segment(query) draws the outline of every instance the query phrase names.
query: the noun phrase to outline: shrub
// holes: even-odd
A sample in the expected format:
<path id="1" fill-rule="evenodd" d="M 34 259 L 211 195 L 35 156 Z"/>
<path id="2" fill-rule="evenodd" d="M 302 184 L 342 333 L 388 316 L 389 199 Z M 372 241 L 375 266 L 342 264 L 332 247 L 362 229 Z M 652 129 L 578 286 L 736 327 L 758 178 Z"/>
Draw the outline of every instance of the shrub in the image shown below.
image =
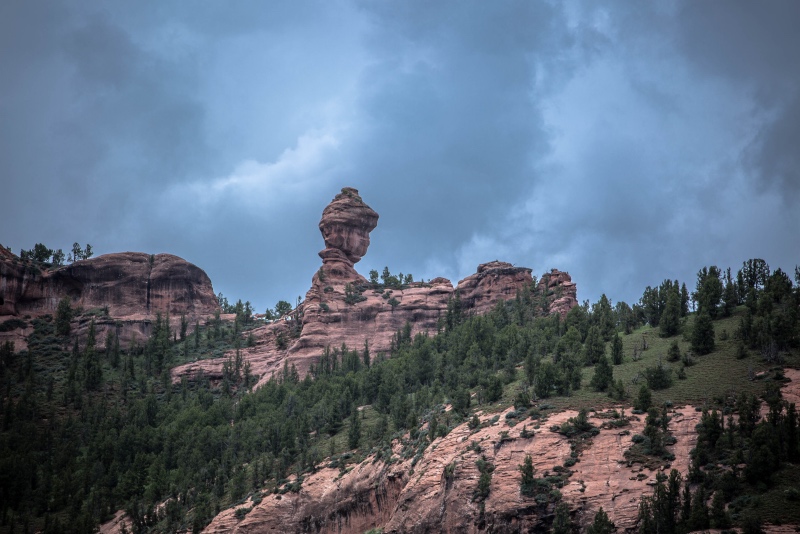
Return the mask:
<path id="1" fill-rule="evenodd" d="M 473 493 L 473 501 L 484 501 L 489 496 L 492 476 L 495 466 L 489 462 L 483 456 L 475 462 L 480 474 L 480 475 L 477 487 Z"/>
<path id="2" fill-rule="evenodd" d="M 670 346 L 667 353 L 667 360 L 671 362 L 675 362 L 679 361 L 681 357 L 681 352 L 677 340 L 674 340 Z"/>
<path id="3" fill-rule="evenodd" d="M 14 318 L 7 320 L 0 324 L 0 332 L 6 332 L 17 329 L 24 328 L 27 326 L 26 321 L 18 318 Z"/>
<path id="4" fill-rule="evenodd" d="M 652 395 L 649 389 L 646 384 L 642 384 L 639 391 L 637 397 L 634 402 L 634 407 L 635 413 L 641 413 L 645 412 L 649 409 L 652 404 Z"/>
<path id="5" fill-rule="evenodd" d="M 656 390 L 664 389 L 670 387 L 672 383 L 671 370 L 660 361 L 656 366 L 646 368 L 644 372 L 645 378 L 650 388 Z"/>

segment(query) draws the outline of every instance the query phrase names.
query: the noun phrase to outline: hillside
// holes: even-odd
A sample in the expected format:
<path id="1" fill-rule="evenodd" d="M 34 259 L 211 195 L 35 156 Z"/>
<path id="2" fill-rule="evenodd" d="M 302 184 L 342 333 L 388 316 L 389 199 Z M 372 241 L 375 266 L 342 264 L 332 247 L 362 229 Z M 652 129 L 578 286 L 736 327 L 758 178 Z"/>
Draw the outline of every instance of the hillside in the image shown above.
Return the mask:
<path id="1" fill-rule="evenodd" d="M 125 346 L 111 333 L 99 335 L 97 310 L 70 310 L 80 329 L 61 330 L 58 314 L 6 319 L 0 329 L 19 329 L 24 322 L 26 348 L 20 351 L 8 340 L 0 347 L 0 377 L 4 387 L 0 419 L 0 532 L 579 532 L 606 519 L 620 530 L 682 532 L 736 526 L 755 533 L 763 525 L 800 525 L 800 444 L 796 407 L 800 395 L 800 290 L 782 270 L 772 272 L 763 260 L 747 261 L 737 273 L 703 267 L 690 295 L 686 285 L 669 280 L 645 289 L 639 303 L 599 301 L 570 307 L 569 312 L 541 313 L 563 294 L 532 278 L 476 310 L 474 291 L 482 282 L 458 284 L 430 327 L 413 324 L 413 314 L 389 338 L 386 350 L 337 340 L 301 360 L 280 357 L 302 340 L 304 330 L 328 315 L 307 296 L 302 315 L 260 326 L 242 305 L 234 313 L 176 323 L 157 312 L 148 335 Z M 345 277 L 321 292 L 341 319 L 372 305 L 370 298 L 349 302 Z M 286 350 L 274 361 L 274 374 L 255 373 L 250 357 L 270 336 L 284 335 Z M 313 284 L 337 279 L 324 259 L 336 254 L 340 270 L 358 254 L 326 253 Z M 195 362 L 216 361 L 219 375 L 194 376 L 175 371 Z M 362 294 L 377 297 L 392 284 L 369 281 Z M 416 282 L 395 286 L 393 292 L 412 294 Z M 478 274 L 509 268 L 493 263 Z"/>

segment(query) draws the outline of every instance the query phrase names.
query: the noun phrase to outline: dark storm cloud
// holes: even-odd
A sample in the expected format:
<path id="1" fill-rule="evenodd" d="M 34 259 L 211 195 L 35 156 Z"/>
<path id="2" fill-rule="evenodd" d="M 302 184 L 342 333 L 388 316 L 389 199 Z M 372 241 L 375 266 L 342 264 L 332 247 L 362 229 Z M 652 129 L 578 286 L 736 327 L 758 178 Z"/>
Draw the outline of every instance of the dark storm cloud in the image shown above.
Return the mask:
<path id="1" fill-rule="evenodd" d="M 735 268 L 750 257 L 761 257 L 790 271 L 797 262 L 793 231 L 800 225 L 797 209 L 800 120 L 797 3 L 623 2 L 416 2 L 388 3 L 311 1 L 280 4 L 203 2 L 188 7 L 182 2 L 137 3 L 7 2 L 0 5 L 0 171 L 4 194 L 0 220 L 2 244 L 28 248 L 37 242 L 68 248 L 73 241 L 90 241 L 98 252 L 133 250 L 176 253 L 206 269 L 218 291 L 255 302 L 258 309 L 303 294 L 320 263 L 316 253 L 323 245 L 316 226 L 323 208 L 343 185 L 356 186 L 381 218 L 359 272 L 385 266 L 421 277 L 448 276 L 455 282 L 486 260 L 500 259 L 531 267 L 537 275 L 553 267 L 571 271 L 581 298 L 596 300 L 603 291 L 615 300 L 636 301 L 644 287 L 672 277 L 691 282 L 699 267 L 714 263 Z"/>
<path id="2" fill-rule="evenodd" d="M 775 186 L 785 193 L 789 202 L 797 202 L 800 189 L 800 156 L 794 147 L 800 146 L 800 81 L 797 74 L 800 70 L 800 33 L 797 29 L 800 18 L 800 3 L 786 0 L 771 3 L 767 6 L 741 0 L 722 4 L 707 2 L 686 2 L 680 13 L 681 25 L 680 42 L 688 59 L 700 73 L 716 75 L 748 88 L 765 120 L 745 155 L 754 175 L 766 187 Z"/>
<path id="3" fill-rule="evenodd" d="M 111 249 L 123 236 L 114 231 L 120 226 L 119 215 L 129 208 L 132 199 L 152 199 L 153 185 L 180 179 L 187 171 L 201 168 L 206 151 L 198 127 L 203 112 L 186 89 L 192 77 L 182 65 L 170 64 L 137 46 L 129 34 L 101 12 L 77 13 L 69 3 L 8 3 L 3 23 L 10 32 L 8 46 L 3 46 L 3 64 L 11 73 L 3 88 L 2 122 L 4 141 L 0 147 L 0 174 L 17 186 L 12 191 L 16 199 L 4 216 L 24 228 L 17 246 L 29 246 L 49 235 L 51 244 L 65 246 L 75 240 L 90 240 L 102 249 Z"/>
<path id="4" fill-rule="evenodd" d="M 375 256 L 404 269 L 422 268 L 426 258 L 438 257 L 447 263 L 447 273 L 417 272 L 428 276 L 469 274 L 452 267 L 456 248 L 476 231 L 500 219 L 511 203 L 529 192 L 535 180 L 533 161 L 547 150 L 548 141 L 535 95 L 537 70 L 552 63 L 555 50 L 566 38 L 552 29 L 560 23 L 560 12 L 546 4 L 521 2 L 510 6 L 488 3 L 452 4 L 419 2 L 408 4 L 371 4 L 373 26 L 368 41 L 375 61 L 362 76 L 361 112 L 365 126 L 354 150 L 354 177 L 357 183 L 378 185 L 377 209 L 384 219 L 396 223 L 377 227 L 372 254 L 363 260 L 367 263 Z"/>

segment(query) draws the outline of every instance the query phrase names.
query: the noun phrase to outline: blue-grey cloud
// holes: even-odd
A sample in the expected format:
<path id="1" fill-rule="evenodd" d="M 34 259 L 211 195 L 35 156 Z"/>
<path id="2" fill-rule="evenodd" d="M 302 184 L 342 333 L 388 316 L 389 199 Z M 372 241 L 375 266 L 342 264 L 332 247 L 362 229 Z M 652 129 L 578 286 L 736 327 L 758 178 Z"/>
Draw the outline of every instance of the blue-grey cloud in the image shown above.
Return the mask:
<path id="1" fill-rule="evenodd" d="M 500 258 L 544 272 L 554 266 L 572 272 L 582 298 L 636 301 L 644 286 L 672 277 L 691 282 L 698 267 L 712 263 L 734 267 L 753 256 L 790 270 L 798 260 L 792 231 L 800 225 L 797 209 L 800 123 L 798 6 L 795 2 L 717 4 L 680 1 L 674 3 L 420 2 L 305 1 L 279 5 L 245 2 L 91 4 L 13 1 L 0 5 L 0 175 L 3 194 L 0 242 L 18 249 L 41 241 L 55 247 L 90 241 L 98 252 L 129 250 L 176 253 L 206 269 L 218 291 L 255 302 L 258 309 L 303 294 L 317 265 L 322 242 L 316 226 L 322 209 L 343 185 L 355 186 L 382 218 L 358 270 L 390 268 L 428 278 L 443 275 L 455 280 L 472 273 L 479 262 Z"/>

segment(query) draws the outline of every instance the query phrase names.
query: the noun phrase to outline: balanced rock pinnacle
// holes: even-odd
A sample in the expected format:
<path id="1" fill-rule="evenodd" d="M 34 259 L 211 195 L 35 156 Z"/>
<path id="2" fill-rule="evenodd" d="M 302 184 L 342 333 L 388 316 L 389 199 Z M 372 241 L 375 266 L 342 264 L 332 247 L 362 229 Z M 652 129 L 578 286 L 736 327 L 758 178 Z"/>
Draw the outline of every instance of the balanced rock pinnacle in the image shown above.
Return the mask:
<path id="1" fill-rule="evenodd" d="M 494 261 L 479 265 L 476 272 L 453 285 L 450 280 L 439 277 L 426 281 L 403 282 L 391 285 L 370 282 L 355 270 L 354 266 L 367 252 L 370 242 L 370 232 L 376 228 L 380 216 L 363 201 L 356 189 L 345 186 L 323 210 L 319 226 L 325 245 L 321 252 L 322 266 L 312 275 L 311 286 L 301 304 L 283 319 L 251 331 L 256 344 L 242 351 L 253 375 L 259 375 L 258 388 L 287 365 L 294 365 L 301 376 L 307 374 L 327 350 L 360 350 L 367 346 L 372 354 L 392 355 L 393 339 L 398 331 L 409 327 L 409 335 L 438 332 L 451 299 L 457 296 L 464 314 L 483 314 L 495 307 L 498 302 L 516 298 L 517 294 L 530 296 L 536 314 L 559 313 L 563 317 L 577 303 L 575 287 L 567 273 L 551 270 L 546 283 L 536 286 L 530 268 L 518 267 L 506 262 Z M 212 380 L 222 380 L 225 357 L 189 363 L 172 369 L 173 381 L 201 374 Z M 557 307 L 549 308 L 556 301 Z"/>
<path id="2" fill-rule="evenodd" d="M 361 198 L 356 189 L 349 187 L 344 187 L 341 191 L 323 211 L 319 226 L 326 248 L 319 253 L 325 263 L 345 258 L 349 261 L 351 266 L 359 261 L 365 255 L 370 243 L 369 234 L 377 225 L 379 215 L 367 205 Z"/>

